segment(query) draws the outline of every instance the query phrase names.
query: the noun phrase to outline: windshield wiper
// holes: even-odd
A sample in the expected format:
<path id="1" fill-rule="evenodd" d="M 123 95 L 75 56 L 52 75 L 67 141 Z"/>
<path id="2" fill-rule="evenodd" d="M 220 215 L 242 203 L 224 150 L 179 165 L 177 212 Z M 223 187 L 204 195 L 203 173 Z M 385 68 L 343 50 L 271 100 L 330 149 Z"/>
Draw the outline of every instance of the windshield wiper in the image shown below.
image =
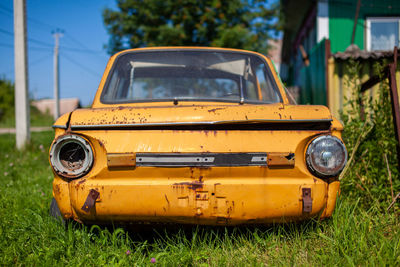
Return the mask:
<path id="1" fill-rule="evenodd" d="M 239 104 L 244 104 L 244 99 L 243 82 L 243 77 L 246 80 L 248 80 L 248 76 L 250 71 L 250 58 L 247 57 L 245 63 L 244 71 L 243 76 L 244 77 L 240 76 L 240 85 L 239 83 L 240 91 L 240 99 Z"/>
<path id="2" fill-rule="evenodd" d="M 244 99 L 243 84 L 243 80 L 242 76 L 238 76 L 240 77 L 239 85 L 240 93 L 240 99 L 239 104 L 243 104 L 244 103 Z"/>

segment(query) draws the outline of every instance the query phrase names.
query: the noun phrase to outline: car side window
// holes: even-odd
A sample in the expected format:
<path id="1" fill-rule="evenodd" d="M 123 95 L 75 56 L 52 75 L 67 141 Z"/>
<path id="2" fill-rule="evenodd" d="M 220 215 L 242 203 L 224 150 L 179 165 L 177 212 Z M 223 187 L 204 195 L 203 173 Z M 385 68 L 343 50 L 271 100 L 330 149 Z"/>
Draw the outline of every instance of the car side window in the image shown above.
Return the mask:
<path id="1" fill-rule="evenodd" d="M 246 99 L 253 100 L 257 100 L 259 99 L 257 95 L 257 91 L 256 84 L 252 81 L 248 81 L 247 79 L 246 84 L 246 88 L 245 92 L 246 96 Z"/>
<path id="2" fill-rule="evenodd" d="M 264 64 L 260 64 L 256 66 L 255 71 L 257 79 L 260 89 L 263 101 L 275 103 L 273 102 L 279 102 L 279 97 L 278 93 L 274 90 L 274 87 L 270 79 L 268 79 L 266 75 L 267 75 L 266 68 Z"/>

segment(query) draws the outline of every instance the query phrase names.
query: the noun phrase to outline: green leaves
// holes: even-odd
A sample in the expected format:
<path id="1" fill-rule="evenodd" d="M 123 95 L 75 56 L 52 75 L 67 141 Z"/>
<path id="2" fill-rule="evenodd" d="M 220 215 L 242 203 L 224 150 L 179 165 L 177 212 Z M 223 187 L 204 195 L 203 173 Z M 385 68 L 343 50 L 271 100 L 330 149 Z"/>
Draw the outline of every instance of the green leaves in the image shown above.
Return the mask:
<path id="1" fill-rule="evenodd" d="M 278 5 L 268 6 L 265 1 L 225 0 L 206 0 L 202 1 L 188 0 L 182 0 L 178 1 L 170 0 L 119 0 L 117 4 L 119 10 L 104 9 L 103 14 L 104 23 L 110 35 L 108 50 L 111 54 L 124 49 L 148 46 L 212 46 L 247 49 L 267 53 L 267 40 L 271 38 L 270 33 L 278 30 Z"/>
<path id="2" fill-rule="evenodd" d="M 14 86 L 11 81 L 9 81 L 5 79 L 0 79 L 0 121 L 4 115 L 8 114 L 13 112 L 14 100 Z"/>

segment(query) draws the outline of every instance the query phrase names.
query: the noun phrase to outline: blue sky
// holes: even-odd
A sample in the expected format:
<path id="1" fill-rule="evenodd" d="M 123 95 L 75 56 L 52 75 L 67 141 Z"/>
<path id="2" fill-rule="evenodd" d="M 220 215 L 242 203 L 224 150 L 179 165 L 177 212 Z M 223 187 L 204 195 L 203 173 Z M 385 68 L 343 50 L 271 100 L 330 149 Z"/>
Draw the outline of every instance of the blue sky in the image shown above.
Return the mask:
<path id="1" fill-rule="evenodd" d="M 64 34 L 60 41 L 60 94 L 61 98 L 79 97 L 82 105 L 90 105 L 99 83 L 109 57 L 104 48 L 108 41 L 108 36 L 102 20 L 102 10 L 107 7 L 116 9 L 115 0 L 87 0 L 83 1 L 71 0 L 27 0 L 28 51 L 29 73 L 29 92 L 36 99 L 53 97 L 53 53 L 54 39 L 51 32 L 58 28 L 64 30 Z M 13 32 L 13 0 L 2 0 L 0 6 L 0 76 L 14 81 L 14 52 L 13 45 L 14 41 Z"/>

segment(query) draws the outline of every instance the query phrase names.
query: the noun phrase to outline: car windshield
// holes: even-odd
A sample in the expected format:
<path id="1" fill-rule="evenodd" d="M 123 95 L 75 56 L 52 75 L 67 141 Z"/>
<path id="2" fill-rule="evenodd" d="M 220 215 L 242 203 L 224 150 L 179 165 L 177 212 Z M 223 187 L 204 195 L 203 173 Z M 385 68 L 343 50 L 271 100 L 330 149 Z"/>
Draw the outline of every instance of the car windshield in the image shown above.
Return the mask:
<path id="1" fill-rule="evenodd" d="M 263 103 L 273 103 L 280 102 L 281 98 L 271 73 L 264 60 L 255 55 L 247 53 L 214 51 L 210 50 L 198 51 L 173 51 L 135 52 L 130 52 L 120 55 L 115 62 L 107 81 L 101 97 L 101 102 L 110 104 L 119 103 L 161 101 L 219 101 L 244 103 L 248 102 Z"/>

